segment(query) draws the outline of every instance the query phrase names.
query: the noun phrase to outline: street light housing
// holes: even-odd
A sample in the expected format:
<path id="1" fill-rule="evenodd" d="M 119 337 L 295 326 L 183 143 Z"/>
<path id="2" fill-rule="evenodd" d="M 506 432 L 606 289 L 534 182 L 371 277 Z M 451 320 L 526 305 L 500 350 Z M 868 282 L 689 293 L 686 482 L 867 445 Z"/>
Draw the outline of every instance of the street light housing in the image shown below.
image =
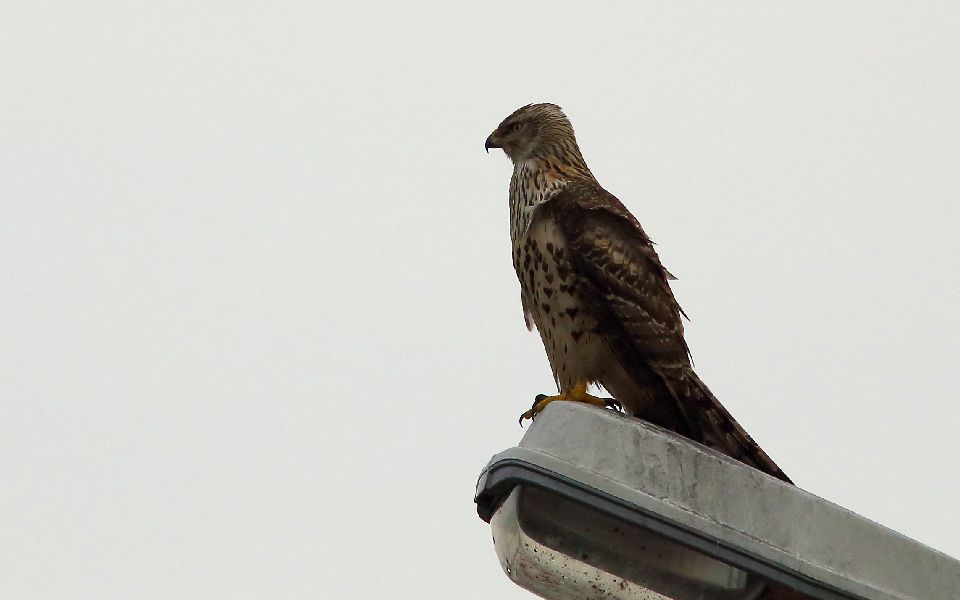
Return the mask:
<path id="1" fill-rule="evenodd" d="M 496 552 L 507 575 L 517 584 L 551 600 L 604 598 L 701 600 L 766 599 L 956 600 L 960 586 L 960 562 L 845 509 L 663 429 L 618 413 L 571 402 L 551 403 L 528 429 L 519 446 L 495 455 L 479 477 L 476 498 L 478 514 L 491 525 Z"/>

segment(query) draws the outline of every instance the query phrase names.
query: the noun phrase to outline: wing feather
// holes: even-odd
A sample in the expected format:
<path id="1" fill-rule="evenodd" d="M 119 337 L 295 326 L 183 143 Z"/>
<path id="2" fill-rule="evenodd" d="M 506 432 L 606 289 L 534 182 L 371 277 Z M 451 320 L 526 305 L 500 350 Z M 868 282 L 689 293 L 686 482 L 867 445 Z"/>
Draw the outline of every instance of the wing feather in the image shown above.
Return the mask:
<path id="1" fill-rule="evenodd" d="M 610 344 L 624 369 L 657 402 L 670 404 L 669 412 L 678 417 L 668 423 L 669 428 L 787 482 L 791 481 L 725 409 L 693 371 L 688 347 L 684 339 L 681 315 L 685 317 L 668 284 L 673 277 L 662 265 L 652 242 L 636 219 L 617 198 L 592 181 L 573 181 L 539 209 L 548 211 L 560 228 L 572 251 L 571 257 L 582 295 L 595 311 L 601 332 Z"/>
<path id="2" fill-rule="evenodd" d="M 554 217 L 574 251 L 578 272 L 592 291 L 600 296 L 597 301 L 616 318 L 616 325 L 624 330 L 635 343 L 635 351 L 649 361 L 689 365 L 689 351 L 683 336 L 682 311 L 671 290 L 668 281 L 671 276 L 661 263 L 651 241 L 635 218 L 617 198 L 594 183 L 574 181 L 550 201 Z"/>

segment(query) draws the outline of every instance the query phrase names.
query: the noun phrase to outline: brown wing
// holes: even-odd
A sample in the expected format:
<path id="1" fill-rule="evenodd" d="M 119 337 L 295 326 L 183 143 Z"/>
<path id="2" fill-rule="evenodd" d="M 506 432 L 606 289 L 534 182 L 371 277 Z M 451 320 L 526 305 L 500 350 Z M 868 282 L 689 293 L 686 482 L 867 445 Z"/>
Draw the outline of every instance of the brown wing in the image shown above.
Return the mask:
<path id="1" fill-rule="evenodd" d="M 785 481 L 789 479 L 733 418 L 694 373 L 683 334 L 682 311 L 669 286 L 670 274 L 662 265 L 651 241 L 638 222 L 617 198 L 590 180 L 571 183 L 540 209 L 548 210 L 563 232 L 572 251 L 572 260 L 581 292 L 599 320 L 599 326 L 627 373 L 658 405 L 655 411 L 635 415 L 659 424 Z"/>
<path id="2" fill-rule="evenodd" d="M 682 312 L 668 284 L 669 274 L 662 265 L 650 239 L 635 218 L 616 197 L 592 182 L 578 181 L 570 184 L 550 201 L 554 217 L 574 250 L 576 266 L 588 285 L 603 294 L 603 300 L 618 318 L 618 323 L 628 332 L 638 351 L 647 359 L 669 365 L 690 366 L 689 352 L 683 337 Z"/>

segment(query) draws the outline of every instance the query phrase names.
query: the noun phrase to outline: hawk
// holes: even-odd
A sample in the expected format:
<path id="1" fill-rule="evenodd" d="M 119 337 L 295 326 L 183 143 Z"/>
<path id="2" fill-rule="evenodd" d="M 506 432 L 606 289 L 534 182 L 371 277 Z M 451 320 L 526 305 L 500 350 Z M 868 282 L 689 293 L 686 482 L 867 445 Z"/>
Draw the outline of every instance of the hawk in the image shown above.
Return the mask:
<path id="1" fill-rule="evenodd" d="M 598 384 L 610 392 L 626 412 L 694 440 L 790 484 L 790 480 L 726 410 L 694 372 L 680 317 L 686 317 L 668 285 L 673 277 L 661 263 L 654 246 L 636 218 L 594 178 L 581 153 L 570 121 L 556 104 L 542 103 L 524 106 L 507 116 L 486 140 L 485 149 L 501 148 L 514 164 L 509 187 L 510 230 L 513 264 L 520 282 L 522 307 L 528 330 L 537 326 L 559 391 L 556 396 L 541 396 L 520 419 L 535 417 L 548 403 L 559 400 L 585 402 L 602 407 L 610 402 L 587 393 L 588 384 Z"/>

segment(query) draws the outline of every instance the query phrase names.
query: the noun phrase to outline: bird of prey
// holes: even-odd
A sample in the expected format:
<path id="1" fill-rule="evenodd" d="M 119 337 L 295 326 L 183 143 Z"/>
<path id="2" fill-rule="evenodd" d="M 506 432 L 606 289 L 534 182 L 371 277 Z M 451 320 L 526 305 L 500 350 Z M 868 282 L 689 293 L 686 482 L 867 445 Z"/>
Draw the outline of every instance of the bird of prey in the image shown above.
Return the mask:
<path id="1" fill-rule="evenodd" d="M 514 164 L 509 187 L 510 231 L 513 263 L 520 282 L 522 308 L 528 329 L 538 328 L 559 392 L 556 396 L 541 396 L 521 418 L 532 418 L 551 402 L 559 400 L 583 402 L 601 406 L 610 402 L 586 393 L 588 384 L 598 384 L 610 392 L 626 412 L 704 444 L 785 482 L 791 481 L 724 408 L 694 372 L 680 317 L 685 316 L 668 283 L 674 278 L 664 266 L 639 222 L 614 195 L 602 188 L 583 159 L 570 121 L 556 104 L 542 103 L 523 106 L 505 118 L 486 140 L 485 149 L 501 148 Z"/>

